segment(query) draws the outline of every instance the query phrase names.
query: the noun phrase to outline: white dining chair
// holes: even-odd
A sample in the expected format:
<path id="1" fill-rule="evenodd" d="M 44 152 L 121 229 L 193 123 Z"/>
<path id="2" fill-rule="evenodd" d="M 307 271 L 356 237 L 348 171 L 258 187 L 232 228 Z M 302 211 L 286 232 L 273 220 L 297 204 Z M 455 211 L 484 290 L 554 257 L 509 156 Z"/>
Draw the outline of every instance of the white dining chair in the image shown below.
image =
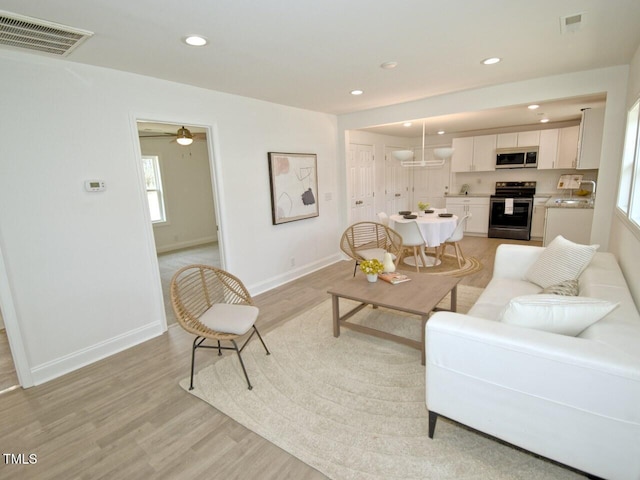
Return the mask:
<path id="1" fill-rule="evenodd" d="M 379 222 L 388 227 L 389 225 L 389 218 L 386 212 L 380 212 L 376 215 L 378 216 Z"/>
<path id="2" fill-rule="evenodd" d="M 427 243 L 423 236 L 421 231 L 416 221 L 411 221 L 409 222 L 395 222 L 394 229 L 402 238 L 402 248 L 397 260 L 396 265 L 401 261 L 407 248 L 412 248 L 417 272 L 420 272 L 420 266 L 426 266 L 427 262 L 424 251 L 427 246 Z M 419 261 L 418 253 L 420 257 Z"/>
<path id="3" fill-rule="evenodd" d="M 460 219 L 455 229 L 449 238 L 440 245 L 437 250 L 436 263 L 441 260 L 447 245 L 451 245 L 454 247 L 459 268 L 461 268 L 465 261 L 466 261 L 463 254 L 459 242 L 464 238 L 464 230 L 468 219 L 472 215 L 469 213 Z"/>

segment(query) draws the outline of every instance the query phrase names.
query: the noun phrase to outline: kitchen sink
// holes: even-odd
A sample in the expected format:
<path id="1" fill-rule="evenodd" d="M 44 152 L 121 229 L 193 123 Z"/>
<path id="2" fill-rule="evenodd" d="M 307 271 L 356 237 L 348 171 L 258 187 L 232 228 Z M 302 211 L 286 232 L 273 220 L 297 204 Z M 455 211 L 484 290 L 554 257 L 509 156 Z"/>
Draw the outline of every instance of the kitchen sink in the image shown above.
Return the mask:
<path id="1" fill-rule="evenodd" d="M 591 203 L 589 199 L 557 199 L 556 198 L 555 203 L 559 205 L 576 206 L 587 206 Z"/>

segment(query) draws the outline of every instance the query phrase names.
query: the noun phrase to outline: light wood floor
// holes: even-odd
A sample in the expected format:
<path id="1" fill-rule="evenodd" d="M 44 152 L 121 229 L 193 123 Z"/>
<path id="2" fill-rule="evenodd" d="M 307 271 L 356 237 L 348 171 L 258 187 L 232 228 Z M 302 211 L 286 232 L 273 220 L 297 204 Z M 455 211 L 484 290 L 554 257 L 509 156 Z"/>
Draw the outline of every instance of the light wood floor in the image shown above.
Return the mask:
<path id="1" fill-rule="evenodd" d="M 12 391 L 0 396 L 0 436 L 3 453 L 37 454 L 36 465 L 4 465 L 0 458 L 0 478 L 72 479 L 152 478 L 181 479 L 201 478 L 250 479 L 325 479 L 323 475 L 181 389 L 177 383 L 188 375 L 192 337 L 175 324 L 161 336 L 40 386 Z M 328 298 L 325 290 L 336 281 L 352 275 L 354 263 L 344 261 L 254 298 L 261 311 L 258 326 L 264 334 L 300 312 Z M 463 279 L 464 284 L 484 287 L 490 278 L 495 249 L 501 240 L 466 237 L 462 244 L 465 254 L 477 257 L 485 265 L 483 270 Z M 216 361 L 219 356 L 199 351 L 197 369 Z"/>

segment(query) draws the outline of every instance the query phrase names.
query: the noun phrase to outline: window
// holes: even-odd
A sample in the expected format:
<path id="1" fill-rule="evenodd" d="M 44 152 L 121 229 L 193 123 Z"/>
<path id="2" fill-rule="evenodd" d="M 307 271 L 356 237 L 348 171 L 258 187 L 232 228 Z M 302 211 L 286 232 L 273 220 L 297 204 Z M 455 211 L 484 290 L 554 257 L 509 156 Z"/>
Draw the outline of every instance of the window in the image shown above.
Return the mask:
<path id="1" fill-rule="evenodd" d="M 157 223 L 166 222 L 166 219 L 160 171 L 159 166 L 159 161 L 157 156 L 142 156 L 143 169 L 144 173 L 150 217 L 153 223 Z"/>
<path id="2" fill-rule="evenodd" d="M 631 109 L 628 113 L 622 162 L 618 196 L 618 207 L 628 215 L 631 197 L 631 189 L 633 181 L 634 165 L 637 154 L 639 113 L 640 107 L 640 100 Z"/>

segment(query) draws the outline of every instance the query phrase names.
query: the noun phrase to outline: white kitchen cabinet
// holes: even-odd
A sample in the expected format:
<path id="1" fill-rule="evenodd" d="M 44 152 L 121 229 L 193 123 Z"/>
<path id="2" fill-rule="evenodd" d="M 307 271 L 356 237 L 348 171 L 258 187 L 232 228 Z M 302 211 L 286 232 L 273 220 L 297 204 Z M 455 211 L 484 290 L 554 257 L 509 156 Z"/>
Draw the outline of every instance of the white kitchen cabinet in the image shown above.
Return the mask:
<path id="1" fill-rule="evenodd" d="M 514 132 L 515 133 L 505 133 L 497 134 L 497 139 L 496 148 L 513 148 L 517 147 L 518 143 L 518 133 Z"/>
<path id="2" fill-rule="evenodd" d="M 447 213 L 452 213 L 461 219 L 468 214 L 472 215 L 467 221 L 465 233 L 484 235 L 488 235 L 489 211 L 489 197 L 449 197 L 446 200 Z"/>
<path id="3" fill-rule="evenodd" d="M 558 145 L 558 150 L 557 159 L 554 168 L 563 169 L 569 169 L 576 168 L 577 160 L 578 140 L 580 127 L 578 126 L 561 128 L 559 132 Z"/>
<path id="4" fill-rule="evenodd" d="M 487 135 L 483 136 L 467 137 L 452 139 L 452 145 L 454 152 L 451 161 L 451 172 L 494 171 L 496 159 L 496 135 Z"/>
<path id="5" fill-rule="evenodd" d="M 510 148 L 521 147 L 538 146 L 540 141 L 540 129 L 535 131 L 531 131 L 508 133 L 497 134 L 496 148 Z"/>
<path id="6" fill-rule="evenodd" d="M 591 109 L 586 109 L 582 111 L 582 120 L 580 126 L 578 144 L 577 162 L 576 169 L 599 169 L 602 145 L 602 138 L 604 122 L 604 108 L 593 108 Z"/>
<path id="7" fill-rule="evenodd" d="M 557 161 L 559 138 L 559 129 L 549 129 L 540 131 L 538 154 L 537 161 L 537 167 L 539 170 L 556 168 L 555 165 Z"/>
<path id="8" fill-rule="evenodd" d="M 550 198 L 551 197 L 542 197 L 536 196 L 534 198 L 533 207 L 530 237 L 538 239 L 542 239 L 544 235 L 544 229 L 546 209 L 545 205 Z"/>
<path id="9" fill-rule="evenodd" d="M 452 141 L 452 146 L 454 150 L 451 160 L 451 172 L 467 172 L 472 171 L 473 159 L 473 147 L 474 141 L 473 137 L 463 137 L 461 138 L 454 138 Z"/>
<path id="10" fill-rule="evenodd" d="M 538 146 L 540 142 L 540 137 L 541 131 L 539 130 L 535 130 L 537 131 L 518 132 L 517 146 L 520 147 Z"/>
<path id="11" fill-rule="evenodd" d="M 473 137 L 474 142 L 473 147 L 473 171 L 491 171 L 495 170 L 496 158 L 496 145 L 497 135 L 484 135 L 482 136 L 477 136 Z"/>
<path id="12" fill-rule="evenodd" d="M 565 238 L 573 242 L 583 244 L 590 244 L 593 215 L 593 209 L 589 208 L 573 208 L 569 207 L 563 208 L 559 207 L 546 207 L 543 247 L 547 245 L 558 235 L 562 235 Z"/>

